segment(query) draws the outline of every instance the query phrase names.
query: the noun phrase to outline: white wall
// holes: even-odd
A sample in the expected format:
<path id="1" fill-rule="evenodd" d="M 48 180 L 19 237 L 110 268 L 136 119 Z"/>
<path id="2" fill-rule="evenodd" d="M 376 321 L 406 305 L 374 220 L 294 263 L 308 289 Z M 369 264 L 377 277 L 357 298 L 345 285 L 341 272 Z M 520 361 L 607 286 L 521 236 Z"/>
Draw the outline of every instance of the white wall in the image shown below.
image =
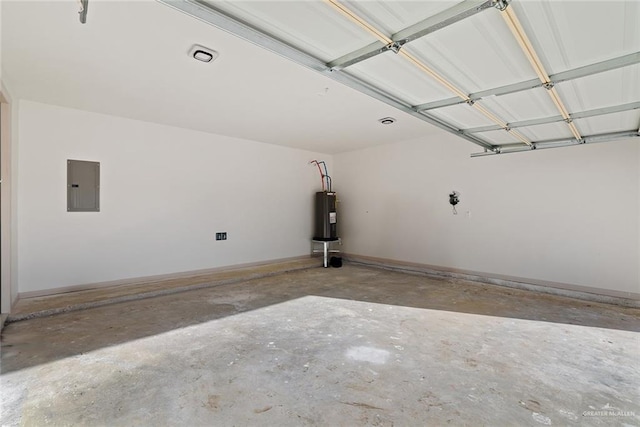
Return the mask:
<path id="1" fill-rule="evenodd" d="M 469 154 L 481 150 L 453 136 L 444 136 L 436 140 L 418 140 L 341 154 L 334 157 L 334 185 L 340 200 L 341 232 L 347 253 L 443 267 L 616 291 L 640 293 L 639 245 L 640 189 L 640 146 L 637 139 L 624 141 L 470 159 Z M 447 197 L 453 189 L 462 193 L 457 215 L 453 216 Z"/>
<path id="2" fill-rule="evenodd" d="M 18 122 L 19 112 L 19 103 L 13 98 L 10 90 L 7 85 L 7 80 L 4 76 L 0 80 L 0 92 L 6 102 L 2 108 L 3 119 L 2 128 L 2 189 L 2 205 L 1 210 L 3 239 L 2 240 L 2 305 L 1 309 L 2 313 L 9 313 L 11 307 L 18 297 L 17 248 L 17 230 L 16 225 L 18 220 L 17 211 L 17 158 L 19 130 Z"/>
<path id="3" fill-rule="evenodd" d="M 11 278 L 11 303 L 13 304 L 17 301 L 19 293 L 18 249 L 18 226 L 19 222 L 18 207 L 18 194 L 17 190 L 18 186 L 19 138 L 19 127 L 20 101 L 13 98 L 11 105 L 11 132 L 12 134 L 11 145 L 11 213 L 10 217 L 11 223 L 11 268 L 10 272 Z"/>
<path id="4" fill-rule="evenodd" d="M 0 244 L 0 271 L 1 293 L 1 302 L 0 307 L 1 313 L 9 313 L 13 299 L 11 284 L 11 196 L 12 193 L 11 188 L 11 156 L 12 134 L 12 106 L 11 97 L 4 83 L 0 78 L 0 157 L 0 177 L 1 181 L 0 188 L 0 235 L 2 236 Z"/>
<path id="5" fill-rule="evenodd" d="M 312 229 L 313 193 L 321 188 L 317 171 L 307 163 L 320 155 L 310 152 L 25 101 L 20 101 L 20 122 L 18 210 L 19 266 L 20 292 L 39 291 L 74 285 L 280 259 L 309 254 Z M 101 211 L 97 213 L 66 213 L 66 163 L 67 159 L 99 161 L 101 165 Z M 216 231 L 228 231 L 228 241 L 215 241 Z"/>

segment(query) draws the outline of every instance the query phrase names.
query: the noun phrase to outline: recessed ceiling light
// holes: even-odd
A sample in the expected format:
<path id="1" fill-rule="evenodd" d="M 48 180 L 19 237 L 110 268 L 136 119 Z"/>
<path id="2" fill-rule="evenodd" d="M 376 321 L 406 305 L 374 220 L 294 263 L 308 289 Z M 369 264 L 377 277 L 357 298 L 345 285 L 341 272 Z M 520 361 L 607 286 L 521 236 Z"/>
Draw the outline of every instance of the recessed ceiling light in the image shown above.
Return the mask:
<path id="1" fill-rule="evenodd" d="M 199 50 L 194 53 L 193 57 L 198 60 L 204 62 L 210 62 L 213 58 L 211 54 L 210 53 Z"/>
<path id="2" fill-rule="evenodd" d="M 200 45 L 194 45 L 189 52 L 189 56 L 190 56 L 199 61 L 207 63 L 212 61 L 218 57 L 219 53 L 216 51 L 205 47 Z"/>
<path id="3" fill-rule="evenodd" d="M 392 124 L 396 122 L 396 119 L 391 117 L 387 117 L 377 120 L 382 124 L 387 125 Z"/>

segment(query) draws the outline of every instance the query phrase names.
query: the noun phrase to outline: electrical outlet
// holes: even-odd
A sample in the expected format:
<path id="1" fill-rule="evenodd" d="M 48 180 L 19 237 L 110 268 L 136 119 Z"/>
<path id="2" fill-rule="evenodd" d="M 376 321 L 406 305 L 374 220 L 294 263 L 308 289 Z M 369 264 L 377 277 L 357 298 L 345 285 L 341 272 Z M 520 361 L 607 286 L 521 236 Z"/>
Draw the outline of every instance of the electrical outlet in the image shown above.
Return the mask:
<path id="1" fill-rule="evenodd" d="M 216 235 L 216 240 L 227 240 L 227 232 L 217 232 Z"/>

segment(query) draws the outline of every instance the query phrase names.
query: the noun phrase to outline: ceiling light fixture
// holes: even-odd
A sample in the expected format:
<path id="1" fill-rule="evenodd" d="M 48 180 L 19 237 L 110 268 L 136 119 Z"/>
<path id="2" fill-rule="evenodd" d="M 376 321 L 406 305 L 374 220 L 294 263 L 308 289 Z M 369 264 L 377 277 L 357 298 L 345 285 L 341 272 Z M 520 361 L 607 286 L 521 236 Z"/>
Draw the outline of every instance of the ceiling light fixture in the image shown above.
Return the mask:
<path id="1" fill-rule="evenodd" d="M 381 124 L 386 125 L 392 124 L 396 122 L 396 119 L 391 117 L 386 117 L 378 120 Z"/>
<path id="2" fill-rule="evenodd" d="M 209 62 L 213 59 L 212 55 L 206 52 L 199 50 L 194 53 L 193 58 L 203 62 Z"/>
<path id="3" fill-rule="evenodd" d="M 189 56 L 199 61 L 207 63 L 211 62 L 218 57 L 219 53 L 218 52 L 200 45 L 193 45 L 189 52 Z"/>
<path id="4" fill-rule="evenodd" d="M 485 108 L 480 106 L 477 102 L 472 102 L 469 96 L 433 69 L 413 55 L 400 47 L 394 48 L 394 41 L 346 7 L 335 0 L 324 0 L 331 6 L 349 19 L 357 24 L 372 34 L 379 40 L 387 45 L 393 51 L 406 59 L 421 70 L 457 96 L 475 108 L 489 119 L 497 124 L 528 146 L 532 146 L 532 143 L 520 133 L 509 128 L 507 124 Z"/>
<path id="5" fill-rule="evenodd" d="M 525 32 L 511 5 L 501 10 L 501 14 L 510 30 L 516 39 L 523 52 L 531 64 L 538 77 L 546 89 L 548 94 L 563 118 L 568 125 L 571 132 L 577 141 L 581 141 L 582 137 L 575 125 L 552 83 L 550 78 L 530 41 Z"/>

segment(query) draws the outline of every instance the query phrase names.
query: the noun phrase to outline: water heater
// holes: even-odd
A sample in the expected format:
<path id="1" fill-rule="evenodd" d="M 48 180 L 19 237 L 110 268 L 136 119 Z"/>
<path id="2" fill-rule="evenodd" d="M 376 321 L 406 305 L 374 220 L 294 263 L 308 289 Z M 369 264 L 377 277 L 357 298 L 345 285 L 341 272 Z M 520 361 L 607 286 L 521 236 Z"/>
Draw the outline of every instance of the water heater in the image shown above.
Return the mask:
<path id="1" fill-rule="evenodd" d="M 315 196 L 315 219 L 314 240 L 320 240 L 329 241 L 338 239 L 337 230 L 336 196 L 335 192 L 322 191 L 324 192 L 317 192 Z"/>

